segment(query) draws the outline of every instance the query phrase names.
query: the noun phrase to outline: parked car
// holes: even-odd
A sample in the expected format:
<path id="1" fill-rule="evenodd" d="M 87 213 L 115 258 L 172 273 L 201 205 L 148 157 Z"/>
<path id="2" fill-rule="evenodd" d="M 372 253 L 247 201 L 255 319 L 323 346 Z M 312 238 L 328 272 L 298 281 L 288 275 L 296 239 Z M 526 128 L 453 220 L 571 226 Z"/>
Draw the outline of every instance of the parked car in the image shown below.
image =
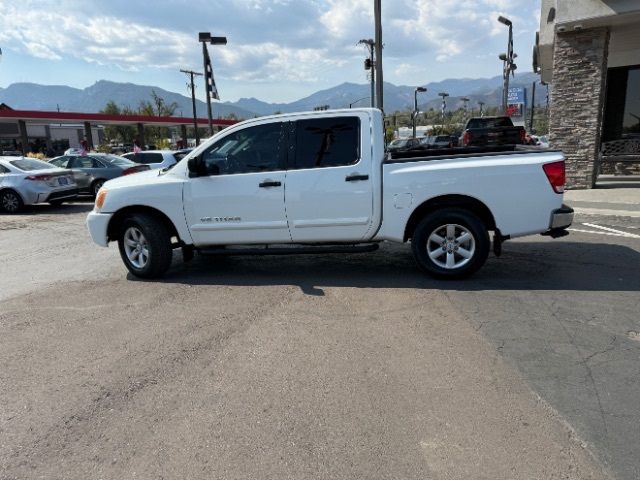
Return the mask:
<path id="1" fill-rule="evenodd" d="M 410 150 L 419 146 L 420 144 L 420 140 L 416 138 L 403 138 L 394 140 L 388 145 L 387 150 L 390 152 L 405 151 Z"/>
<path id="2" fill-rule="evenodd" d="M 0 152 L 0 156 L 22 157 L 23 155 L 24 154 L 20 151 L 14 150 L 5 150 Z"/>
<path id="3" fill-rule="evenodd" d="M 86 156 L 74 155 L 64 155 L 50 160 L 49 163 L 61 168 L 66 168 L 72 171 L 76 183 L 80 193 L 87 193 L 95 196 L 99 190 L 106 181 L 114 178 L 139 172 L 149 170 L 149 166 L 135 163 L 125 158 L 109 154 L 92 153 Z"/>
<path id="4" fill-rule="evenodd" d="M 495 116 L 493 117 L 473 117 L 468 120 L 464 128 L 462 136 L 462 145 L 466 147 L 475 146 L 495 146 L 525 144 L 526 130 L 521 126 L 514 126 L 510 117 L 506 116 Z"/>
<path id="5" fill-rule="evenodd" d="M 130 152 L 122 155 L 123 157 L 140 164 L 148 165 L 150 169 L 161 169 L 170 167 L 176 164 L 182 157 L 178 158 L 176 156 L 176 152 L 169 150 L 150 150 L 148 151 L 144 151 L 137 153 Z"/>
<path id="6" fill-rule="evenodd" d="M 183 158 L 190 154 L 194 149 L 192 148 L 187 148 L 183 149 L 176 150 L 173 155 L 175 156 L 177 161 L 179 161 Z"/>
<path id="7" fill-rule="evenodd" d="M 9 213 L 15 213 L 20 211 L 24 205 L 29 205 L 47 202 L 54 205 L 76 198 L 78 194 L 78 189 L 71 172 L 36 159 L 17 157 L 0 157 L 0 210 Z"/>
<path id="8" fill-rule="evenodd" d="M 94 242 L 101 246 L 117 240 L 122 260 L 133 275 L 144 278 L 159 277 L 170 267 L 174 248 L 181 248 L 187 261 L 195 250 L 214 255 L 364 252 L 375 250 L 383 241 L 410 242 L 418 266 L 429 274 L 441 278 L 464 278 L 481 268 L 490 252 L 492 231 L 494 252 L 499 256 L 504 240 L 538 233 L 556 237 L 565 236 L 573 218 L 573 210 L 563 205 L 565 170 L 563 153 L 533 149 L 504 151 L 495 157 L 490 148 L 455 149 L 445 156 L 441 150 L 424 150 L 406 159 L 391 159 L 385 153 L 382 111 L 375 109 L 356 109 L 270 116 L 238 123 L 213 136 L 172 169 L 158 174 L 147 172 L 110 181 L 99 193 L 93 209 L 86 223 Z"/>
<path id="9" fill-rule="evenodd" d="M 439 135 L 435 136 L 425 136 L 420 139 L 420 146 L 424 149 L 449 148 L 454 146 L 451 137 L 448 135 Z"/>

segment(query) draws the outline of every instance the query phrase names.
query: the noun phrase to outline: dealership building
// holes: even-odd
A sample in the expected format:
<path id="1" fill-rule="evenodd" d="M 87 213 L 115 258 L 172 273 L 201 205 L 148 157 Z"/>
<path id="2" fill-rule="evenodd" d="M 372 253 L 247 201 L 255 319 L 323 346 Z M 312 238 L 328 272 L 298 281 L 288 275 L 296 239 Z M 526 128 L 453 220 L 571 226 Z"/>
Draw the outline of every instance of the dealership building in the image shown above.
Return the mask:
<path id="1" fill-rule="evenodd" d="M 627 173 L 640 171 L 640 0 L 543 0 L 538 45 L 533 57 L 543 81 L 552 84 L 550 111 L 550 142 L 553 147 L 561 149 L 567 157 L 567 181 L 570 188 L 593 188 L 600 173 Z"/>

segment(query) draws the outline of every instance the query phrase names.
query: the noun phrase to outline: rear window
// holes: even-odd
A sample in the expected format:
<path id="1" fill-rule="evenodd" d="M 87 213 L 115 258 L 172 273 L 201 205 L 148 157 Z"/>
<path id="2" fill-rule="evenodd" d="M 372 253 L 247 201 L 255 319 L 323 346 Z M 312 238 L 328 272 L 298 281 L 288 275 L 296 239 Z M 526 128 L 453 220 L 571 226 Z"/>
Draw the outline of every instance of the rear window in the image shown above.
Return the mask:
<path id="1" fill-rule="evenodd" d="M 123 157 L 114 155 L 105 155 L 98 158 L 101 160 L 103 160 L 113 165 L 118 166 L 126 167 L 134 165 L 135 163 Z"/>
<path id="2" fill-rule="evenodd" d="M 128 156 L 129 159 L 137 163 L 144 164 L 162 163 L 164 159 L 163 155 L 160 153 L 149 153 L 144 152 L 138 153 L 132 156 Z"/>
<path id="3" fill-rule="evenodd" d="M 295 168 L 302 169 L 353 165 L 359 162 L 359 139 L 360 121 L 358 117 L 335 117 L 306 120 L 300 120 L 296 122 L 296 151 Z"/>
<path id="4" fill-rule="evenodd" d="M 498 117 L 496 118 L 481 118 L 471 119 L 467 127 L 468 129 L 485 128 L 508 127 L 512 127 L 513 124 L 510 118 L 506 117 Z"/>
<path id="5" fill-rule="evenodd" d="M 34 159 L 26 159 L 14 160 L 9 163 L 19 169 L 23 171 L 28 171 L 41 170 L 55 168 L 51 164 Z"/>

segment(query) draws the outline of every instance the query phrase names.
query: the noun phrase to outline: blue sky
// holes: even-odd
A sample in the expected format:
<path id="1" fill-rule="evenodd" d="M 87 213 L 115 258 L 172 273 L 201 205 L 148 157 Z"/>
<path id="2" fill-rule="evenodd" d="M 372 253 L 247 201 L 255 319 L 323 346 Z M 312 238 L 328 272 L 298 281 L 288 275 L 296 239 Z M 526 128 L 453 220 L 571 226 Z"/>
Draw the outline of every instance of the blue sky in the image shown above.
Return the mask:
<path id="1" fill-rule="evenodd" d="M 157 0 L 153 1 L 125 0 L 0 0 L 0 44 L 3 54 L 0 64 L 0 88 L 15 82 L 28 82 L 84 88 L 102 79 L 156 86 L 187 95 L 186 76 L 178 71 L 182 68 L 202 71 L 202 56 L 196 33 L 203 30 L 228 38 L 228 45 L 210 47 L 217 85 L 223 101 L 234 101 L 242 97 L 255 97 L 267 102 L 288 102 L 344 82 L 364 83 L 368 80 L 362 66 L 366 53 L 365 47 L 356 45 L 359 39 L 373 37 L 373 0 Z M 475 78 L 501 75 L 501 65 L 496 56 L 506 48 L 507 28 L 495 21 L 499 14 L 513 19 L 515 35 L 514 44 L 519 57 L 520 71 L 531 71 L 531 52 L 539 22 L 540 0 L 382 0 L 384 54 L 383 59 L 385 80 L 400 85 L 420 85 L 449 78 Z M 197 90 L 199 98 L 205 96 L 201 82 Z"/>

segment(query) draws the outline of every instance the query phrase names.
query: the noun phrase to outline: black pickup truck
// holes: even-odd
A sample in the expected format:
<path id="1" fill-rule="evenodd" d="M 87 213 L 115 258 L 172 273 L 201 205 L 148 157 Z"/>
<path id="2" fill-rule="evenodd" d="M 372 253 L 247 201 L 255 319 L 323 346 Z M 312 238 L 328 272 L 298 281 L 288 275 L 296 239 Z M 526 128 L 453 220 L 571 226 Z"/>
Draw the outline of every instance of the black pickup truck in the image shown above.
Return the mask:
<path id="1" fill-rule="evenodd" d="M 463 132 L 461 139 L 461 144 L 466 147 L 471 146 L 489 146 L 516 145 L 525 143 L 526 132 L 523 126 L 514 126 L 509 116 L 497 116 L 495 117 L 473 117 L 468 120 Z"/>

